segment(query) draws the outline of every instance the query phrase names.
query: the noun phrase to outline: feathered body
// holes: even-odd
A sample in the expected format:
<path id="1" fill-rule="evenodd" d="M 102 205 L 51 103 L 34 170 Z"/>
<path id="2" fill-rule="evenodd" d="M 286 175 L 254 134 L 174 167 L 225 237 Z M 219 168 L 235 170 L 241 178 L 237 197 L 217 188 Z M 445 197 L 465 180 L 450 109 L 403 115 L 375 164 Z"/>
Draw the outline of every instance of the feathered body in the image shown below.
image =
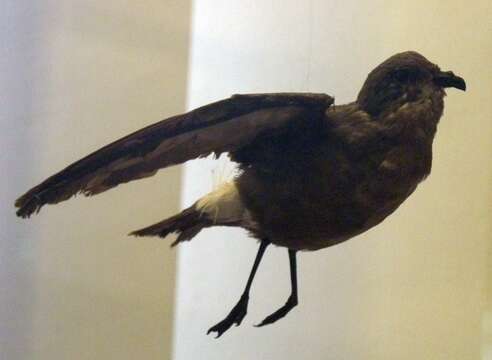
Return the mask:
<path id="1" fill-rule="evenodd" d="M 408 84 L 384 110 L 371 112 L 363 107 L 364 93 L 359 94 L 360 101 L 345 105 L 329 107 L 325 112 L 316 115 L 301 112 L 295 125 L 283 128 L 281 132 L 270 133 L 258 138 L 252 143 L 231 154 L 231 158 L 241 164 L 241 173 L 235 180 L 198 202 L 186 212 L 194 210 L 200 213 L 202 228 L 215 225 L 246 227 L 258 240 L 266 238 L 274 244 L 297 250 L 315 250 L 333 245 L 351 238 L 378 224 L 394 211 L 416 188 L 418 184 L 430 173 L 432 160 L 432 144 L 438 122 L 442 114 L 445 92 L 430 81 L 425 84 Z M 149 228 L 136 232 L 137 235 L 166 235 L 166 233 L 151 233 Z M 191 237 L 185 233 L 179 240 L 187 240 Z M 393 79 L 388 79 L 385 88 L 390 87 Z"/>
<path id="2" fill-rule="evenodd" d="M 430 172 L 432 159 L 432 144 L 437 124 L 442 113 L 444 92 L 438 92 L 414 105 L 403 104 L 376 122 L 356 104 L 329 107 L 323 117 L 300 120 L 305 126 L 300 133 L 298 127 L 275 137 L 261 139 L 250 148 L 246 148 L 232 155 L 232 159 L 241 163 L 241 173 L 237 178 L 193 205 L 201 214 L 204 226 L 221 225 L 243 226 L 260 239 L 267 238 L 274 244 L 298 250 L 315 250 L 333 245 L 359 234 L 378 224 L 394 211 L 415 190 L 417 186 Z"/>
<path id="3" fill-rule="evenodd" d="M 153 175 L 158 169 L 210 154 L 228 152 L 231 158 L 239 164 L 240 174 L 231 182 L 201 199 L 180 214 L 133 233 L 138 236 L 155 235 L 163 237 L 172 232 L 178 233 L 177 242 L 192 239 L 201 229 L 211 226 L 239 226 L 248 230 L 254 237 L 296 250 L 315 250 L 333 245 L 357 235 L 378 224 L 397 209 L 431 170 L 433 140 L 443 109 L 444 87 L 454 86 L 464 90 L 464 81 L 450 72 L 445 73 L 418 53 L 406 52 L 389 58 L 370 73 L 355 102 L 344 105 L 333 105 L 333 98 L 323 94 L 273 94 L 239 95 L 154 124 L 113 143 L 77 162 L 51 177 L 18 199 L 18 215 L 26 217 L 39 210 L 44 204 L 61 202 L 78 193 L 94 195 L 125 182 Z"/>
<path id="4" fill-rule="evenodd" d="M 253 167 L 243 166 L 243 172 L 236 181 L 242 201 L 250 211 L 253 219 L 259 226 L 251 231 L 259 238 L 267 238 L 275 244 L 298 250 L 314 250 L 333 245 L 359 234 L 378 224 L 394 211 L 414 191 L 417 186 L 430 172 L 432 157 L 432 144 L 436 125 L 442 113 L 442 93 L 433 98 L 412 106 L 404 105 L 378 121 L 377 127 L 372 127 L 374 120 L 361 111 L 358 105 L 335 106 L 327 110 L 325 117 L 305 133 L 310 135 L 299 142 L 295 133 L 286 134 L 283 140 L 282 152 L 272 143 L 265 142 L 264 153 L 269 154 L 263 166 L 257 164 Z M 353 129 L 346 123 L 347 136 L 340 136 L 335 128 L 329 125 L 338 121 L 347 122 L 348 117 L 356 124 Z M 363 122 L 368 122 L 367 134 L 357 134 Z M 428 132 L 424 131 L 430 122 L 434 130 Z M 392 123 L 391 117 L 398 117 L 398 123 Z"/>
<path id="5" fill-rule="evenodd" d="M 240 174 L 232 181 L 224 184 L 175 216 L 131 234 L 139 236 L 166 236 L 173 232 L 179 234 L 174 244 L 191 239 L 203 229 L 212 226 L 238 226 L 246 229 L 261 243 L 245 288 L 238 302 L 224 319 L 208 330 L 220 336 L 234 324 L 239 325 L 247 312 L 250 288 L 265 249 L 271 243 L 288 248 L 291 283 L 291 293 L 285 304 L 262 321 L 259 326 L 273 323 L 283 317 L 298 304 L 296 254 L 300 250 L 315 250 L 328 247 L 349 239 L 377 225 L 397 209 L 431 171 L 433 138 L 443 110 L 444 88 L 455 87 L 465 91 L 465 81 L 450 72 L 443 72 L 417 52 L 407 52 L 393 56 L 374 69 L 368 76 L 356 100 L 349 104 L 334 107 L 333 98 L 324 94 L 263 94 L 235 96 L 152 125 L 115 142 L 76 162 L 32 189 L 17 200 L 18 216 L 27 217 L 36 212 L 44 205 L 58 203 L 78 193 L 93 195 L 129 181 L 153 175 L 159 169 L 213 153 L 227 152 L 240 168 Z"/>

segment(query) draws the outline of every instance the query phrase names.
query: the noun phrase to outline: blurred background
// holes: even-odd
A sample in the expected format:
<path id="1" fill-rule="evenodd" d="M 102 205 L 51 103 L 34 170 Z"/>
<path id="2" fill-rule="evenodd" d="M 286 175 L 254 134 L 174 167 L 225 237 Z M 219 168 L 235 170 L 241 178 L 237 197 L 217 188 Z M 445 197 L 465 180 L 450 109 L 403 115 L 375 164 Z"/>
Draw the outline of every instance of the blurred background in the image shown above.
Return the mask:
<path id="1" fill-rule="evenodd" d="M 492 2 L 479 0 L 465 4 L 459 0 L 378 1 L 330 0 L 284 1 L 150 0 L 143 2 L 117 1 L 4 1 L 0 5 L 0 122 L 1 126 L 0 249 L 0 359 L 336 359 L 492 359 L 492 93 Z M 234 167 L 223 158 L 218 161 L 200 160 L 159 172 L 155 177 L 125 185 L 93 198 L 80 198 L 49 208 L 27 222 L 14 216 L 13 202 L 18 195 L 75 160 L 121 136 L 166 117 L 238 93 L 294 91 L 327 92 L 340 104 L 354 99 L 368 72 L 391 54 L 408 50 L 418 50 L 433 62 L 466 78 L 468 92 L 449 90 L 445 110 L 434 145 L 433 173 L 397 212 L 378 227 L 344 244 L 314 253 L 303 253 L 298 257 L 300 305 L 278 324 L 259 329 L 251 327 L 284 302 L 289 294 L 288 261 L 285 249 L 270 248 L 254 281 L 248 315 L 239 328 L 233 328 L 218 341 L 204 332 L 224 317 L 240 296 L 258 246 L 243 231 L 223 228 L 204 231 L 192 242 L 170 251 L 169 240 L 129 238 L 126 233 L 172 215 L 231 176 Z"/>

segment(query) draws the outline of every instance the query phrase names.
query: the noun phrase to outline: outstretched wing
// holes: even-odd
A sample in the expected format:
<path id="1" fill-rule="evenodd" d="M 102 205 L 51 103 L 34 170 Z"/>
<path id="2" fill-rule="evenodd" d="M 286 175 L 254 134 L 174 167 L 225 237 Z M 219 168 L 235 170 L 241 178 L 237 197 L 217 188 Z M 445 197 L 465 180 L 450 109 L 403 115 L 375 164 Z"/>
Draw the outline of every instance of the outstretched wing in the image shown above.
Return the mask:
<path id="1" fill-rule="evenodd" d="M 296 93 L 235 95 L 230 98 L 201 107 L 187 113 L 169 118 L 139 130 L 98 150 L 50 177 L 23 195 L 16 201 L 17 215 L 25 218 L 38 211 L 44 204 L 53 204 L 66 200 L 79 193 L 89 196 L 100 193 L 123 183 L 154 175 L 159 169 L 213 153 L 217 154 L 236 150 L 252 142 L 256 137 L 269 131 L 274 131 L 297 119 L 305 119 L 307 115 L 319 115 L 333 103 L 333 98 L 325 94 Z"/>

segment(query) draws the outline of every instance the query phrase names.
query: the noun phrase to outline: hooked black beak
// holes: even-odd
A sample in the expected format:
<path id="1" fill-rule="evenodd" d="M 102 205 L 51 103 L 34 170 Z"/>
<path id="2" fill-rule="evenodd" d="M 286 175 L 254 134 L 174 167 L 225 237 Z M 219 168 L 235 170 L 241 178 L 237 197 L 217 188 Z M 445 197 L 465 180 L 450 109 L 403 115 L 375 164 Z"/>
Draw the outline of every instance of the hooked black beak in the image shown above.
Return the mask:
<path id="1" fill-rule="evenodd" d="M 434 82 L 438 85 L 444 88 L 451 87 L 453 87 L 462 90 L 462 91 L 466 91 L 466 84 L 464 79 L 460 77 L 455 75 L 453 72 L 449 71 L 447 72 L 441 72 L 436 76 L 434 78 Z"/>

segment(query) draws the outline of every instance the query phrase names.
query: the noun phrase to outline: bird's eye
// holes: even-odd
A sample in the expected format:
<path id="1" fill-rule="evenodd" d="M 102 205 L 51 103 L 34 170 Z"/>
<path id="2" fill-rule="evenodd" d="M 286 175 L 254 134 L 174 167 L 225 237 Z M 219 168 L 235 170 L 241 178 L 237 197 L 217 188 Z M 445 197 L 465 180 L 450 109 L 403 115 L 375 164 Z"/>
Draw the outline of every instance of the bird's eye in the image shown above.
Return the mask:
<path id="1" fill-rule="evenodd" d="M 407 82 L 411 79 L 412 75 L 410 71 L 401 69 L 396 71 L 392 74 L 392 77 L 399 82 Z"/>
<path id="2" fill-rule="evenodd" d="M 406 83 L 418 81 L 416 80 L 421 77 L 422 74 L 416 69 L 407 68 L 405 69 L 399 69 L 394 71 L 391 75 L 392 78 L 401 83 Z"/>

